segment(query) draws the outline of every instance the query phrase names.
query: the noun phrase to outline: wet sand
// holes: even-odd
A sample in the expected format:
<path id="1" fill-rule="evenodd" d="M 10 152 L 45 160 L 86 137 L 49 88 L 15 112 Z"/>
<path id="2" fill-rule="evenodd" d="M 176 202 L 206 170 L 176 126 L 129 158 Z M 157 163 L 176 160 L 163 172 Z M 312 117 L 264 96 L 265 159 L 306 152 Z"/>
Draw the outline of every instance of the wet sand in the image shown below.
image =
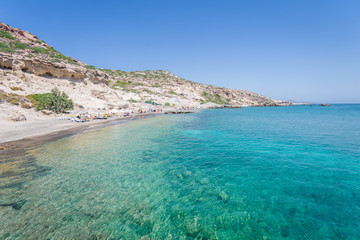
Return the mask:
<path id="1" fill-rule="evenodd" d="M 0 132 L 0 146 L 7 145 L 14 146 L 15 148 L 25 148 L 42 143 L 78 133 L 83 131 L 111 125 L 123 123 L 128 121 L 142 119 L 162 115 L 162 113 L 149 113 L 147 114 L 141 114 L 128 117 L 113 117 L 106 119 L 99 119 L 88 122 L 79 123 L 68 120 L 56 120 L 58 119 L 27 122 L 13 123 L 1 123 Z"/>

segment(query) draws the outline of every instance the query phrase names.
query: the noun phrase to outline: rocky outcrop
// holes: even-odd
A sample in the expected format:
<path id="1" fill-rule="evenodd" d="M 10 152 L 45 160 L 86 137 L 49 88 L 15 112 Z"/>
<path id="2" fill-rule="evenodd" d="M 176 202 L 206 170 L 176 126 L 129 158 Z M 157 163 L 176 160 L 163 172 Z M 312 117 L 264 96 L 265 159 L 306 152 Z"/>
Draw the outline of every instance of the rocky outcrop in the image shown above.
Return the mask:
<path id="1" fill-rule="evenodd" d="M 105 73 L 98 70 L 89 70 L 82 66 L 78 65 L 71 64 L 67 64 L 63 62 L 52 62 L 48 60 L 35 57 L 28 57 L 21 54 L 16 54 L 0 53 L 0 67 L 3 68 L 11 69 L 14 71 L 23 71 L 32 73 L 39 76 L 48 75 L 57 78 L 61 78 L 70 79 L 78 81 L 82 81 L 86 78 L 95 83 L 104 82 L 102 83 L 107 83 L 109 76 Z"/>
<path id="2" fill-rule="evenodd" d="M 7 32 L 11 33 L 16 36 L 18 36 L 35 41 L 36 40 L 38 40 L 38 37 L 26 31 L 18 29 L 19 28 L 13 28 L 3 23 L 0 23 L 0 30 L 3 30 Z"/>

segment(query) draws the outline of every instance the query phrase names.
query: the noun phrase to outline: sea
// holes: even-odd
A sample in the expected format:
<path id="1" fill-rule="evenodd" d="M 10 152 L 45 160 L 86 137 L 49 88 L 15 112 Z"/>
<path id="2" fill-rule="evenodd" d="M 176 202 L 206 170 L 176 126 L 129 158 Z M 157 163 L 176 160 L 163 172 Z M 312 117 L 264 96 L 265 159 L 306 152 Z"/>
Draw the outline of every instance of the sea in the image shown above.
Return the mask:
<path id="1" fill-rule="evenodd" d="M 165 115 L 119 124 L 76 134 L 48 142 L 0 159 L 0 239 L 262 239 L 360 239 L 360 104 L 339 105 L 326 107 L 314 106 L 273 107 L 246 107 L 239 109 L 204 110 L 191 114 Z"/>

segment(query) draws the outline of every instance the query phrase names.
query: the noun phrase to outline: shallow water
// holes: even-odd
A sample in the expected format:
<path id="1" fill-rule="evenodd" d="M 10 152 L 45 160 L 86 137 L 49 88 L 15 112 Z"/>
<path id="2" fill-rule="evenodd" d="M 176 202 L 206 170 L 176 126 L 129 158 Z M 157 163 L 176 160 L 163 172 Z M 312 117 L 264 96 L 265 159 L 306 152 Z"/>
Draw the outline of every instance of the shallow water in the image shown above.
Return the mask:
<path id="1" fill-rule="evenodd" d="M 189 115 L 162 116 L 113 126 L 64 138 L 0 161 L 0 239 L 228 239 L 360 239 L 360 105 L 336 105 L 331 107 L 306 106 L 274 108 L 255 108 L 208 110 Z"/>

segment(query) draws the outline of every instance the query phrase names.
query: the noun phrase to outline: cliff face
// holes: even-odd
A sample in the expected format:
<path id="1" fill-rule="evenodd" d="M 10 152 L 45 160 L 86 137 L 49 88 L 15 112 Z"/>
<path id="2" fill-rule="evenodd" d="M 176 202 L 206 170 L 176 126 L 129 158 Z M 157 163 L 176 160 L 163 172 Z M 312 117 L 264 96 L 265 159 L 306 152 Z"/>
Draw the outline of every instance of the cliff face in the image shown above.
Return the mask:
<path id="1" fill-rule="evenodd" d="M 73 98 L 75 102 L 88 108 L 95 108 L 113 106 L 143 107 L 146 102 L 155 102 L 165 107 L 173 107 L 178 108 L 182 107 L 201 108 L 229 105 L 234 106 L 273 106 L 282 104 L 271 99 L 249 91 L 223 88 L 192 82 L 181 78 L 167 71 L 162 70 L 156 71 L 144 71 L 126 72 L 117 70 L 101 69 L 86 64 L 80 61 L 62 54 L 31 33 L 0 23 L 0 90 L 6 93 L 10 93 L 17 89 L 15 94 L 22 95 L 49 92 L 50 88 L 58 87 L 66 92 Z"/>
<path id="2" fill-rule="evenodd" d="M 43 41 L 39 40 L 38 37 L 28 32 L 14 28 L 12 28 L 0 22 L 0 67 L 10 69 L 14 71 L 25 71 L 39 76 L 44 75 L 50 75 L 57 78 L 63 78 L 76 80 L 80 81 L 87 78 L 95 82 L 106 82 L 108 79 L 108 75 L 96 69 L 92 70 L 85 68 L 85 64 L 75 59 L 66 56 L 60 53 Z"/>

